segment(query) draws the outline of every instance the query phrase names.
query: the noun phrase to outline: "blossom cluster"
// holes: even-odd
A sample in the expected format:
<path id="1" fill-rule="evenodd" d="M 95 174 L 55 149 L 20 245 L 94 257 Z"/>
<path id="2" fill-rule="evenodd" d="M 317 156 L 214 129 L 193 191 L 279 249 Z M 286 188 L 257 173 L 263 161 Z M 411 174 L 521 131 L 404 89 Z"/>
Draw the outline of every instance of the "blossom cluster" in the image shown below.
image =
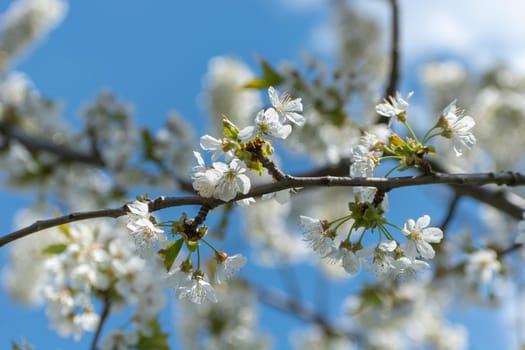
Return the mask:
<path id="1" fill-rule="evenodd" d="M 127 227 L 129 231 L 129 235 L 140 255 L 146 258 L 155 258 L 154 253 L 158 252 L 167 271 L 162 286 L 175 290 L 178 298 L 190 301 L 196 304 L 201 304 L 207 302 L 217 302 L 215 289 L 208 280 L 208 276 L 201 269 L 199 240 L 203 240 L 206 233 L 206 227 L 196 228 L 183 217 L 177 222 L 157 223 L 150 212 L 146 201 L 137 200 L 126 205 L 129 211 Z M 206 242 L 214 251 L 215 258 L 214 283 L 221 284 L 231 279 L 246 264 L 246 258 L 239 254 L 229 256 L 224 252 L 218 252 L 210 243 Z M 160 225 L 171 227 L 172 233 L 180 234 L 181 238 L 173 242 L 169 243 L 166 235 Z M 185 243 L 188 249 L 188 255 L 178 267 L 172 269 L 176 259 Z M 195 270 L 191 261 L 192 255 L 196 250 L 198 257 L 197 267 Z"/>
<path id="2" fill-rule="evenodd" d="M 378 229 L 381 235 L 386 236 L 374 247 L 363 247 L 362 242 L 365 232 L 361 231 L 360 238 L 357 242 L 352 242 L 349 234 L 345 240 L 338 237 L 337 227 L 342 220 L 337 220 L 331 223 L 327 221 L 301 215 L 301 222 L 303 229 L 303 237 L 305 241 L 320 257 L 328 260 L 332 263 L 341 265 L 347 273 L 353 276 L 358 273 L 362 266 L 373 270 L 378 280 L 391 280 L 397 277 L 411 275 L 418 271 L 429 268 L 429 264 L 425 261 L 434 258 L 435 252 L 431 244 L 439 243 L 443 237 L 443 232 L 438 227 L 428 227 L 431 219 L 427 214 L 415 221 L 411 219 L 406 221 L 401 231 L 407 241 L 402 244 L 395 240 L 382 224 L 378 224 Z M 349 217 L 344 220 L 353 220 Z"/>
<path id="3" fill-rule="evenodd" d="M 458 157 L 462 155 L 464 149 L 469 149 L 476 144 L 476 139 L 470 130 L 476 125 L 472 117 L 464 115 L 464 111 L 457 109 L 455 100 L 445 107 L 436 123 L 428 130 L 420 141 L 408 122 L 408 114 L 409 100 L 414 93 L 410 93 L 404 99 L 398 91 L 395 97 L 391 97 L 376 106 L 376 113 L 390 119 L 390 125 L 395 118 L 404 125 L 409 133 L 405 140 L 395 133 L 391 133 L 386 140 L 372 134 L 366 133 L 360 140 L 359 144 L 352 148 L 350 176 L 355 177 L 371 177 L 374 173 L 374 169 L 384 160 L 392 158 L 400 162 L 388 172 L 385 177 L 395 170 L 403 171 L 409 168 L 420 168 L 427 172 L 430 167 L 423 156 L 434 153 L 434 147 L 427 143 L 437 135 L 452 140 L 454 152 Z"/>
<path id="4" fill-rule="evenodd" d="M 255 170 L 261 173 L 263 167 L 260 157 L 266 157 L 272 154 L 273 150 L 269 141 L 263 140 L 263 136 L 285 139 L 290 135 L 292 128 L 289 122 L 301 127 L 305 121 L 304 117 L 299 113 L 303 111 L 301 98 L 291 99 L 287 93 L 279 94 L 273 87 L 269 87 L 268 94 L 272 107 L 260 110 L 254 118 L 254 124 L 240 129 L 224 116 L 224 138 L 218 139 L 209 135 L 202 136 L 200 140 L 200 146 L 204 150 L 213 152 L 211 159 L 214 161 L 211 167 L 206 166 L 202 157 L 199 152 L 193 152 L 198 164 L 192 170 L 193 188 L 203 197 L 208 198 L 212 197 L 220 199 L 226 202 L 232 200 L 240 193 L 244 194 L 248 193 L 251 187 L 251 182 L 248 176 L 248 170 Z M 216 161 L 223 155 L 225 162 Z"/>
<path id="5" fill-rule="evenodd" d="M 150 332 L 150 325 L 165 304 L 165 299 L 160 282 L 158 264 L 148 262 L 135 254 L 135 246 L 128 238 L 125 231 L 103 222 L 93 225 L 78 224 L 62 228 L 63 237 L 60 243 L 49 245 L 42 253 L 49 256 L 44 263 L 46 278 L 43 283 L 42 294 L 47 304 L 47 313 L 52 327 L 62 336 L 72 335 L 78 339 L 85 331 L 94 331 L 98 325 L 100 317 L 95 308 L 94 298 L 110 300 L 112 311 L 132 304 L 136 310 L 130 318 L 139 331 L 146 334 Z"/>

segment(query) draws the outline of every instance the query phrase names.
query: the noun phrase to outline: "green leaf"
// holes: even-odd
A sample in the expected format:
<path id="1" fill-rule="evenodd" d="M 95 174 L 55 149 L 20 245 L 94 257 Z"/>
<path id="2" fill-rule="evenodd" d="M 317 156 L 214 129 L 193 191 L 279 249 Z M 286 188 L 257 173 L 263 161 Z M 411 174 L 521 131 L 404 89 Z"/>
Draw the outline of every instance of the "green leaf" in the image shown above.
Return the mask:
<path id="1" fill-rule="evenodd" d="M 265 60 L 261 58 L 262 77 L 254 79 L 244 85 L 244 88 L 248 88 L 257 89 L 267 88 L 271 86 L 277 86 L 281 84 L 284 80 L 280 74 L 270 66 L 270 64 Z"/>
<path id="2" fill-rule="evenodd" d="M 143 148 L 144 154 L 144 158 L 150 160 L 154 161 L 158 161 L 158 159 L 155 155 L 154 152 L 155 142 L 149 130 L 145 129 L 141 130 Z"/>
<path id="3" fill-rule="evenodd" d="M 163 258 L 165 268 L 166 268 L 168 272 L 171 268 L 181 249 L 184 239 L 182 238 L 178 240 L 170 243 L 166 248 L 159 251 L 159 255 Z"/>
<path id="4" fill-rule="evenodd" d="M 151 335 L 147 336 L 139 332 L 139 340 L 136 346 L 136 350 L 169 350 L 170 348 L 167 341 L 168 339 L 168 334 L 162 332 L 159 325 L 158 320 L 153 320 L 151 326 L 152 331 Z"/>
<path id="5" fill-rule="evenodd" d="M 43 254 L 46 255 L 55 255 L 63 253 L 67 248 L 68 245 L 66 244 L 53 244 L 51 245 L 50 245 L 40 252 Z"/>

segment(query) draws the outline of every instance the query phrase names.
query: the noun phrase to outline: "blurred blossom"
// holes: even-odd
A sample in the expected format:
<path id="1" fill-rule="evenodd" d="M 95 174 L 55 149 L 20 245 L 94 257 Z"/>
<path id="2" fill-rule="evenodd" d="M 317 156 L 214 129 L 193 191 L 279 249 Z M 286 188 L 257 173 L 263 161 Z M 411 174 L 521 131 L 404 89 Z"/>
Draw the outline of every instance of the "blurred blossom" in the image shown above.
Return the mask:
<path id="1" fill-rule="evenodd" d="M 86 142 L 97 148 L 106 164 L 107 167 L 114 169 L 121 169 L 126 167 L 131 156 L 138 146 L 139 138 L 139 131 L 134 125 L 131 115 L 133 110 L 132 106 L 119 101 L 114 95 L 107 91 L 104 91 L 99 94 L 94 102 L 83 108 L 82 117 L 86 125 Z"/>
<path id="2" fill-rule="evenodd" d="M 270 348 L 270 339 L 257 330 L 257 300 L 255 294 L 248 288 L 240 284 L 231 283 L 226 285 L 222 285 L 215 290 L 220 303 L 209 303 L 198 305 L 182 302 L 178 304 L 178 311 L 179 319 L 178 326 L 185 349 L 204 350 L 246 350 L 262 350 Z"/>
<path id="3" fill-rule="evenodd" d="M 31 235 L 17 241 L 10 245 L 9 249 L 8 264 L 2 268 L 2 283 L 14 300 L 21 303 L 28 304 L 34 304 L 43 302 L 42 289 L 45 284 L 46 278 L 44 266 L 45 257 L 39 252 L 46 246 L 65 241 L 57 228 L 44 230 L 37 234 Z M 15 218 L 15 228 L 21 228 L 31 224 L 36 220 L 48 217 L 50 212 L 46 205 L 41 204 L 30 208 L 24 209 L 18 212 Z"/>
<path id="4" fill-rule="evenodd" d="M 306 256 L 309 250 L 294 229 L 289 226 L 288 217 L 294 217 L 290 215 L 290 203 L 279 204 L 277 201 L 270 200 L 268 201 L 260 201 L 247 207 L 242 208 L 244 212 L 243 218 L 245 226 L 245 230 L 243 230 L 255 248 L 254 253 L 257 261 L 267 266 L 280 266 L 287 263 L 300 261 Z"/>
<path id="5" fill-rule="evenodd" d="M 306 350 L 316 350 L 320 349 L 333 350 L 350 350 L 358 348 L 351 340 L 341 335 L 334 334 L 330 334 L 317 327 L 311 327 L 301 331 L 297 331 L 292 335 L 292 339 L 295 349 Z"/>
<path id="6" fill-rule="evenodd" d="M 202 105 L 210 115 L 210 119 L 214 127 L 215 133 L 222 134 L 222 115 L 226 115 L 232 122 L 241 127 L 249 125 L 254 114 L 262 105 L 260 94 L 256 91 L 251 89 L 244 89 L 243 86 L 256 77 L 246 64 L 235 58 L 224 56 L 216 56 L 209 61 L 208 70 L 203 82 L 203 89 L 201 93 L 200 100 Z"/>
<path id="7" fill-rule="evenodd" d="M 0 72 L 4 69 L 13 58 L 27 48 L 34 41 L 46 35 L 52 29 L 61 22 L 67 11 L 67 3 L 63 0 L 19 0 L 13 2 L 4 14 L 0 18 Z"/>
<path id="8" fill-rule="evenodd" d="M 28 251 L 41 260 L 39 276 L 31 281 L 32 285 L 27 285 L 27 272 L 10 275 L 9 286 L 14 290 L 19 290 L 22 285 L 40 292 L 39 298 L 47 303 L 46 312 L 50 320 L 51 326 L 63 337 L 74 336 L 76 340 L 86 331 L 93 331 L 98 324 L 99 316 L 96 312 L 95 299 L 106 293 L 112 293 L 112 311 L 124 306 L 135 306 L 135 311 L 132 316 L 133 324 L 143 333 L 149 333 L 151 321 L 166 304 L 160 281 L 163 275 L 159 263 L 152 260 L 148 263 L 136 256 L 134 244 L 127 238 L 127 233 L 123 226 L 110 225 L 107 221 L 91 221 L 54 229 L 53 241 L 47 242 L 36 235 L 30 237 L 38 237 L 38 243 L 23 247 L 27 249 L 22 255 L 20 246 L 14 245 L 19 254 L 13 255 L 9 270 L 15 272 L 21 258 L 26 259 Z M 42 253 L 50 247 L 55 247 L 49 253 Z M 56 247 L 56 243 L 63 244 Z"/>
<path id="9" fill-rule="evenodd" d="M 468 260 L 465 267 L 466 279 L 475 284 L 485 285 L 491 283 L 496 276 L 501 272 L 502 266 L 498 259 L 497 254 L 494 250 L 488 249 L 482 249 L 468 255 Z"/>

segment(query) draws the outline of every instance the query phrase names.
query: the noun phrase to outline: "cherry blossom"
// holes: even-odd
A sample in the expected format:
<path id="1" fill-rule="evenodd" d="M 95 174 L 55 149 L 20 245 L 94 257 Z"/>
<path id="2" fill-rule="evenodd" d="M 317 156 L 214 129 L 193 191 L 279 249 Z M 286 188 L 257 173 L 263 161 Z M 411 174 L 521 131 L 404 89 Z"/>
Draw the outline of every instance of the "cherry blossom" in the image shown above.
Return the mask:
<path id="1" fill-rule="evenodd" d="M 270 101 L 273 107 L 279 114 L 282 117 L 283 121 L 288 120 L 296 125 L 301 126 L 305 123 L 305 118 L 297 112 L 303 112 L 303 106 L 300 97 L 292 100 L 287 93 L 283 93 L 279 95 L 278 91 L 273 88 L 274 87 L 269 87 L 268 92 Z"/>

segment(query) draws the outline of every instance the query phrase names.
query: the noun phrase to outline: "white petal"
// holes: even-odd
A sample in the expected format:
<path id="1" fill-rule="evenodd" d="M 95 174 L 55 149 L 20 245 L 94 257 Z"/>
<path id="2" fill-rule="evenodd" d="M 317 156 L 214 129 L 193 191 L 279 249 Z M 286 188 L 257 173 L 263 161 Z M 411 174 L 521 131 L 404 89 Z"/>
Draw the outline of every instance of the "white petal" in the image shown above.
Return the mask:
<path id="1" fill-rule="evenodd" d="M 245 143 L 251 140 L 257 133 L 257 129 L 253 126 L 248 126 L 244 128 L 239 132 L 238 136 L 241 141 Z"/>
<path id="2" fill-rule="evenodd" d="M 200 145 L 202 149 L 207 150 L 213 150 L 220 149 L 222 145 L 222 144 L 221 140 L 219 140 L 209 135 L 205 135 L 200 138 Z"/>
<path id="3" fill-rule="evenodd" d="M 250 180 L 247 175 L 241 174 L 239 174 L 237 179 L 237 183 L 239 187 L 241 193 L 245 194 L 249 192 L 251 185 Z"/>
<path id="4" fill-rule="evenodd" d="M 415 229 L 419 230 L 423 228 L 428 226 L 430 222 L 430 216 L 426 215 L 424 215 L 418 219 L 415 225 Z"/>
<path id="5" fill-rule="evenodd" d="M 305 118 L 301 115 L 297 113 L 293 112 L 287 112 L 286 114 L 285 112 L 285 117 L 293 123 L 299 126 L 302 126 L 305 122 Z"/>

